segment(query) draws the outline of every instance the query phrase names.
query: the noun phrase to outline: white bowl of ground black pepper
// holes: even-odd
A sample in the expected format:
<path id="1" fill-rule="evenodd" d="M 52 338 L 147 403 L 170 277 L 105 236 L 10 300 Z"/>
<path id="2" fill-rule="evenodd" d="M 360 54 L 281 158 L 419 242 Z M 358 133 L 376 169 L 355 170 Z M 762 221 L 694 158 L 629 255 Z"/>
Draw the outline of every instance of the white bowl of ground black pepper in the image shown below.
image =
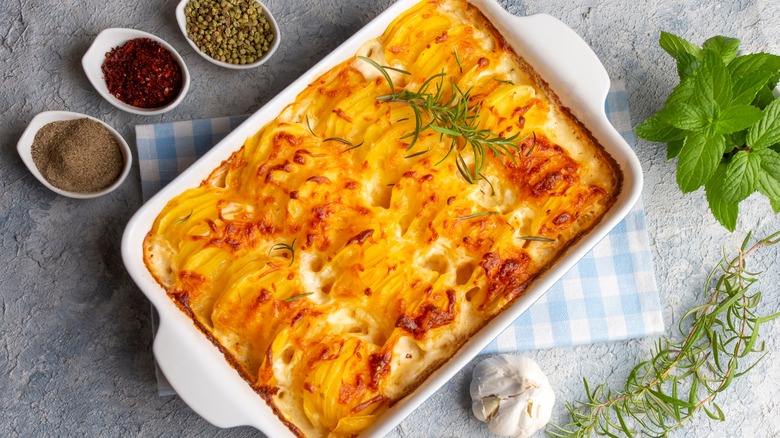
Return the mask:
<path id="1" fill-rule="evenodd" d="M 129 146 L 119 133 L 107 124 L 93 117 L 78 113 L 63 111 L 50 111 L 40 113 L 33 118 L 17 143 L 17 150 L 23 161 L 30 171 L 42 184 L 58 194 L 69 197 L 83 199 L 99 197 L 108 193 L 120 186 L 129 173 L 132 162 L 132 155 Z"/>
<path id="2" fill-rule="evenodd" d="M 270 11 L 263 3 L 257 0 L 182 0 L 176 8 L 175 15 L 182 34 L 195 51 L 210 62 L 225 68 L 238 70 L 254 68 L 263 64 L 272 56 L 279 46 L 280 34 L 278 25 Z"/>

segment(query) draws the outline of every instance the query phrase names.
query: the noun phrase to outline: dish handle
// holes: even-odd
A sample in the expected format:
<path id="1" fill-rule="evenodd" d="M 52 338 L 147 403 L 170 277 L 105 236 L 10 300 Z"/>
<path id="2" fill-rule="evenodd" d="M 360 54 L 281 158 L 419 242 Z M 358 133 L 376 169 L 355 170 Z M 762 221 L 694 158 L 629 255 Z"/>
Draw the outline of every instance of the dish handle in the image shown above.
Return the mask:
<path id="1" fill-rule="evenodd" d="M 588 44 L 573 30 L 555 17 L 545 14 L 537 14 L 521 17 L 515 16 L 498 6 L 493 12 L 496 23 L 509 43 L 539 74 L 547 80 L 567 107 L 574 109 L 575 115 L 582 120 L 590 119 L 595 114 L 606 116 L 604 106 L 610 87 L 610 80 L 607 72 L 600 60 Z M 496 2 L 486 2 L 489 9 Z M 575 109 L 585 109 L 584 113 Z"/>
<path id="2" fill-rule="evenodd" d="M 240 387 L 236 388 L 234 382 L 225 379 L 225 373 L 214 371 L 225 365 L 224 360 L 216 350 L 213 354 L 202 354 L 203 348 L 194 348 L 191 343 L 200 341 L 184 330 L 177 329 L 176 325 L 162 320 L 155 337 L 153 349 L 157 363 L 176 392 L 196 413 L 217 427 L 228 428 L 246 424 L 246 417 L 236 395 L 249 386 L 240 380 Z M 215 350 L 210 344 L 206 351 Z"/>

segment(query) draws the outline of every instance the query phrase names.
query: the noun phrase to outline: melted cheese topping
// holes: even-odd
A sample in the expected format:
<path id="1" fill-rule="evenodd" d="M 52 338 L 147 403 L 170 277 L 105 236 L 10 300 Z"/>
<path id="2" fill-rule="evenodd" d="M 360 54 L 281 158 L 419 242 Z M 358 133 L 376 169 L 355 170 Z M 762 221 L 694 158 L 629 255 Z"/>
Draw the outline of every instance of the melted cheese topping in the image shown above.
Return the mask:
<path id="1" fill-rule="evenodd" d="M 358 54 L 411 74 L 390 70 L 395 88 L 414 90 L 431 77 L 443 71 L 448 79 L 440 82 L 449 95 L 452 81 L 462 90 L 471 90 L 470 108 L 479 108 L 478 126 L 503 136 L 526 135 L 509 157 L 489 154 L 480 182 L 469 185 L 457 170 L 454 155 L 444 160 L 451 140 L 430 129 L 422 132 L 413 151 L 429 151 L 411 158 L 408 148 L 416 116 L 409 105 L 376 100 L 392 91 L 378 69 L 355 57 L 333 68 L 305 89 L 280 115 L 251 138 L 200 185 L 172 199 L 157 218 L 145 242 L 146 266 L 185 312 L 222 350 L 230 362 L 296 433 L 314 436 L 347 436 L 359 433 L 392 403 L 407 394 L 456 351 L 477 330 L 516 299 L 575 240 L 594 225 L 613 202 L 620 188 L 620 170 L 582 126 L 566 111 L 529 66 L 510 49 L 477 9 L 460 0 L 423 1 L 396 19 L 378 39 L 367 42 Z M 467 145 L 460 143 L 468 166 L 474 165 Z M 545 237 L 553 241 L 524 240 L 525 236 Z M 353 149 L 336 137 L 361 146 Z"/>

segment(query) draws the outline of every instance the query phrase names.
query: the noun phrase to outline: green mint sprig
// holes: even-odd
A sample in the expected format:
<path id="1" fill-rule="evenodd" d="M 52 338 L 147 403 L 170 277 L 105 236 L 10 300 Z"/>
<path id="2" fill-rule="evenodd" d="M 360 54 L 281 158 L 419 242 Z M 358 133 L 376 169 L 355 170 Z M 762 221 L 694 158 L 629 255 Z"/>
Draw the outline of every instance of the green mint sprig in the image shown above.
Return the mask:
<path id="1" fill-rule="evenodd" d="M 740 42 L 733 38 L 718 36 L 709 39 L 700 47 L 670 33 L 661 32 L 659 45 L 676 60 L 680 82 L 669 95 L 664 108 L 638 125 L 635 130 L 637 136 L 650 141 L 667 143 L 667 160 L 677 159 L 676 181 L 684 194 L 704 186 L 710 208 L 715 218 L 730 231 L 735 230 L 738 213 L 738 204 L 757 190 L 768 198 L 775 213 L 780 213 L 780 101 L 771 93 L 780 79 L 780 56 L 764 53 L 737 56 Z"/>

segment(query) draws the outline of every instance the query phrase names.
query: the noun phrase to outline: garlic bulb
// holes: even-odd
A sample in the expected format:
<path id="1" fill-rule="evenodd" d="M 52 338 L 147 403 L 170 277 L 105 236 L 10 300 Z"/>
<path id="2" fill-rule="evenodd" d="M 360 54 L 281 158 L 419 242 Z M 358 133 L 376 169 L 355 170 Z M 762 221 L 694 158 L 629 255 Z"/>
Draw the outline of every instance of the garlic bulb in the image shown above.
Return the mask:
<path id="1" fill-rule="evenodd" d="M 470 389 L 473 413 L 480 421 L 487 422 L 489 430 L 496 435 L 526 438 L 545 426 L 550 418 L 555 400 L 555 396 L 546 376 L 533 360 L 513 355 L 498 355 L 487 359 L 477 364 L 474 370 Z"/>

